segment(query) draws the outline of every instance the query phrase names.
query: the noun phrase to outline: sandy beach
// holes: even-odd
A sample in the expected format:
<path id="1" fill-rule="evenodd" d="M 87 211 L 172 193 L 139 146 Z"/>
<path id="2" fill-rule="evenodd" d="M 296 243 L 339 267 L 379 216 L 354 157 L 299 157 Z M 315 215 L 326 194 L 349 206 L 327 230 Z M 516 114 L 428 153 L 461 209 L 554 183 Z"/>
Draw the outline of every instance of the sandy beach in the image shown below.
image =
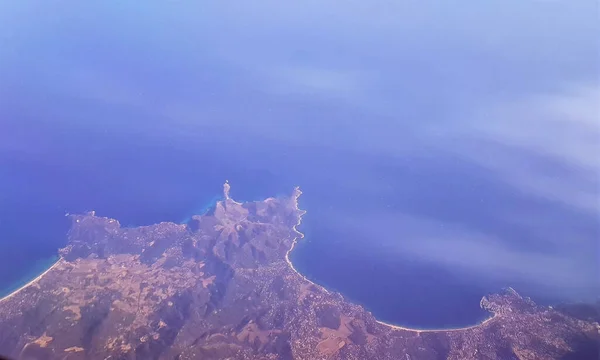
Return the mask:
<path id="1" fill-rule="evenodd" d="M 458 331 L 462 331 L 471 329 L 479 327 L 484 325 L 497 317 L 496 313 L 493 316 L 479 323 L 473 325 L 462 327 L 452 328 L 430 329 L 421 329 L 409 328 L 391 324 L 381 321 L 377 320 L 377 323 L 387 326 L 395 330 L 399 330 L 410 331 L 419 333 L 432 332 L 441 332 Z"/>
<path id="2" fill-rule="evenodd" d="M 55 263 L 42 273 L 24 285 L 9 294 L 4 297 L 0 299 L 0 302 L 2 302 L 9 299 L 17 294 L 24 289 L 33 284 L 37 282 L 44 276 L 52 270 L 61 263 L 62 259 L 58 259 Z"/>

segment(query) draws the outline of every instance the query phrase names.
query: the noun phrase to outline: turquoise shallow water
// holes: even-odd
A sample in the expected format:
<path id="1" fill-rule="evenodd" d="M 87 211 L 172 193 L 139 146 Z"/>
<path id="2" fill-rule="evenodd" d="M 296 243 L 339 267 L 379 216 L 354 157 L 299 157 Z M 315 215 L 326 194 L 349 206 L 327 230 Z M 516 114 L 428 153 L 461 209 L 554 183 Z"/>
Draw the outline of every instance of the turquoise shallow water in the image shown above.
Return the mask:
<path id="1" fill-rule="evenodd" d="M 45 259 L 34 260 L 30 265 L 26 267 L 27 271 L 17 280 L 1 289 L 0 290 L 0 299 L 10 294 L 36 278 L 54 264 L 58 260 L 58 256 L 52 256 L 52 257 Z"/>
<path id="2" fill-rule="evenodd" d="M 211 208 L 215 206 L 217 201 L 219 201 L 223 199 L 223 195 L 221 194 L 214 197 L 209 201 L 203 205 L 199 206 L 195 209 L 192 211 L 190 215 L 185 217 L 180 223 L 184 224 L 189 222 L 194 215 L 202 215 L 208 212 Z"/>

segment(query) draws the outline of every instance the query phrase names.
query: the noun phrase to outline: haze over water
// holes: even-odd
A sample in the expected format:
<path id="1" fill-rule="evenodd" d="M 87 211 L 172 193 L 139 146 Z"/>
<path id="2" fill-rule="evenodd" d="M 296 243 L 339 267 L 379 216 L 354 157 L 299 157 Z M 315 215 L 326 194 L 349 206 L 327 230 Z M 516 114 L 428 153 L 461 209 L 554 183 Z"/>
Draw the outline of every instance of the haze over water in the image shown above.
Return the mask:
<path id="1" fill-rule="evenodd" d="M 542 303 L 596 299 L 598 295 L 599 183 L 599 32 L 597 2 L 507 1 L 463 2 L 461 7 L 445 2 L 323 1 L 223 3 L 105 1 L 96 4 L 68 1 L 58 6 L 26 0 L 0 3 L 0 288 L 7 292 L 36 275 L 40 262 L 49 262 L 66 242 L 67 218 L 63 215 L 94 209 L 99 215 L 117 218 L 124 225 L 141 225 L 164 221 L 180 222 L 214 202 L 226 178 L 232 184 L 232 197 L 241 202 L 290 193 L 297 184 L 304 191 L 299 205 L 308 211 L 300 229 L 307 235 L 291 256 L 301 273 L 367 307 L 381 320 L 421 328 L 453 327 L 474 324 L 487 316 L 479 307 L 481 296 L 508 285 Z"/>

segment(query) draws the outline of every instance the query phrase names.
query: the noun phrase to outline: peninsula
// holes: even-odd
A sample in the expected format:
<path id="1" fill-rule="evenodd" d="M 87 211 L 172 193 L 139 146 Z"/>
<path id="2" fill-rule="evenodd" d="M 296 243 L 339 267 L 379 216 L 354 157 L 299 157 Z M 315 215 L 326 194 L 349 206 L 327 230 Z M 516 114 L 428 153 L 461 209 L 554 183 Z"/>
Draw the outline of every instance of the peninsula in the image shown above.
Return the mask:
<path id="1" fill-rule="evenodd" d="M 122 227 L 117 220 L 98 216 L 93 213 L 73 216 L 67 246 L 59 251 L 61 259 L 43 274 L 22 288 L 0 300 L 0 354 L 17 359 L 295 359 L 541 359 L 586 358 L 597 351 L 600 341 L 598 319 L 579 316 L 575 312 L 541 306 L 509 289 L 482 298 L 481 306 L 494 316 L 482 323 L 468 328 L 430 331 L 403 328 L 382 323 L 361 306 L 345 300 L 343 296 L 311 282 L 295 270 L 288 255 L 303 236 L 297 229 L 305 212 L 298 208 L 300 189 L 296 188 L 290 196 L 245 203 L 236 202 L 230 198 L 230 184 L 224 183 L 224 198 L 209 213 L 192 217 L 186 224 L 165 223 L 133 228 Z"/>

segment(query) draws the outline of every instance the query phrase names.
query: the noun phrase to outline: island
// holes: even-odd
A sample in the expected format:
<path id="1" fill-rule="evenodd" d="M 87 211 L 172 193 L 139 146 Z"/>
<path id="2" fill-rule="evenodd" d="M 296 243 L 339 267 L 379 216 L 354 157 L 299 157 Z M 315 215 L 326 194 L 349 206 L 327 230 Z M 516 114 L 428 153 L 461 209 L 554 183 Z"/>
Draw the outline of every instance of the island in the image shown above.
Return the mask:
<path id="1" fill-rule="evenodd" d="M 360 305 L 349 302 L 340 294 L 315 284 L 296 271 L 288 255 L 303 236 L 297 229 L 305 212 L 298 208 L 300 189 L 296 188 L 289 197 L 269 198 L 263 201 L 240 203 L 230 199 L 228 182 L 224 186 L 224 197 L 208 214 L 193 216 L 187 224 L 165 222 L 149 226 L 123 227 L 118 220 L 97 216 L 94 212 L 71 216 L 72 222 L 66 247 L 60 250 L 60 260 L 42 275 L 0 301 L 0 354 L 15 359 L 252 359 L 276 360 L 355 359 L 578 359 L 595 358 L 600 341 L 598 319 L 567 308 L 540 306 L 510 288 L 481 298 L 481 306 L 492 314 L 486 322 L 465 329 L 415 330 L 381 323 Z"/>

